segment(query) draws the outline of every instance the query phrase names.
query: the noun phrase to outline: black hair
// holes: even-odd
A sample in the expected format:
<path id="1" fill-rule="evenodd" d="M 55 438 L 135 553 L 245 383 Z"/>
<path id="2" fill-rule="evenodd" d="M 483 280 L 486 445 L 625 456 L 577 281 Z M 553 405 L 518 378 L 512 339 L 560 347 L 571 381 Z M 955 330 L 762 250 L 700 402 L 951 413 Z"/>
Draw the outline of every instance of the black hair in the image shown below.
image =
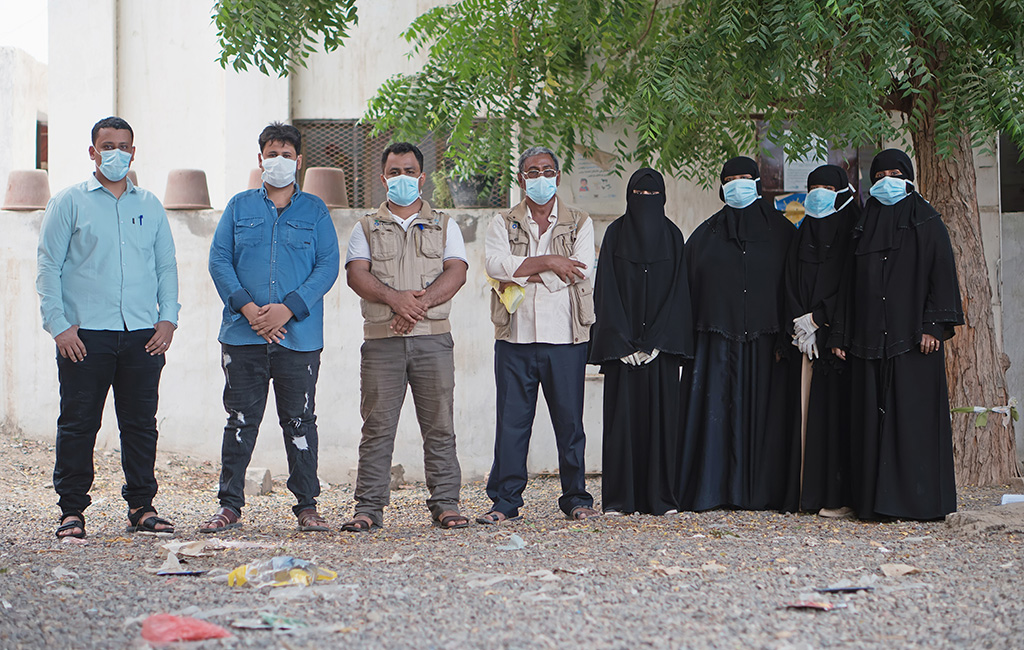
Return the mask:
<path id="1" fill-rule="evenodd" d="M 295 149 L 296 155 L 301 154 L 301 135 L 297 128 L 291 125 L 278 122 L 273 122 L 261 132 L 258 141 L 261 154 L 268 142 L 278 142 L 291 144 Z"/>
<path id="2" fill-rule="evenodd" d="M 118 130 L 127 130 L 134 140 L 134 134 L 130 125 L 122 118 L 114 116 L 110 116 L 99 121 L 92 127 L 91 135 L 92 143 L 96 143 L 100 129 L 107 128 Z"/>
<path id="3" fill-rule="evenodd" d="M 413 153 L 419 165 L 421 172 L 424 170 L 424 157 L 420 149 L 413 144 L 408 142 L 397 142 L 389 145 L 384 151 L 381 158 L 381 165 L 382 173 L 384 172 L 388 156 L 393 153 L 396 154 L 402 154 Z"/>

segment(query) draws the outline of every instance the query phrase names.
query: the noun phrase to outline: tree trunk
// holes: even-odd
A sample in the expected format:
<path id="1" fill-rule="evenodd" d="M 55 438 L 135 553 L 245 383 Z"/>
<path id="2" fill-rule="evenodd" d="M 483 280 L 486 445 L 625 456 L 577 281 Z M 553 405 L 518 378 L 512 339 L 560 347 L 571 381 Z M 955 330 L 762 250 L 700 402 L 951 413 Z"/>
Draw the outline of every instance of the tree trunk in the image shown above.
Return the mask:
<path id="1" fill-rule="evenodd" d="M 965 322 L 945 347 L 947 376 L 951 406 L 1000 406 L 1008 403 L 1005 374 L 1009 364 L 1009 358 L 999 350 L 993 324 L 991 287 L 983 248 L 977 196 L 977 181 L 970 136 L 961 134 L 951 157 L 941 158 L 937 151 L 932 110 L 924 110 L 925 117 L 912 134 L 917 163 L 917 188 L 941 214 L 950 234 L 960 286 Z M 1018 476 L 1013 425 L 1003 426 L 1001 416 L 993 414 L 985 427 L 976 427 L 974 414 L 954 413 L 952 422 L 956 479 L 958 485 L 994 485 L 1007 483 L 1009 478 Z"/>

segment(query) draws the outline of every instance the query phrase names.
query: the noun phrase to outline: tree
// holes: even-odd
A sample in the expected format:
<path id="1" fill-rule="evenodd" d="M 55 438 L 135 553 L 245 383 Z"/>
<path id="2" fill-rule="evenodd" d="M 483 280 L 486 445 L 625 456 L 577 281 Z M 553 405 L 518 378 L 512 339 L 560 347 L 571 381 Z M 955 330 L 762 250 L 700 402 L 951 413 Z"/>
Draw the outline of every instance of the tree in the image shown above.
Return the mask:
<path id="1" fill-rule="evenodd" d="M 952 405 L 1007 405 L 1005 375 L 1008 359 L 997 348 L 991 309 L 991 294 L 981 241 L 972 147 L 985 145 L 998 130 L 1024 146 L 1024 0 L 745 0 L 463 0 L 425 12 L 404 33 L 414 49 L 428 55 L 421 72 L 388 80 L 369 104 L 366 117 L 382 129 L 393 128 L 398 136 L 418 136 L 428 130 L 450 134 L 449 156 L 458 175 L 487 171 L 511 179 L 511 140 L 552 143 L 571 162 L 577 146 L 595 147 L 601 132 L 623 133 L 614 148 L 622 161 L 657 164 L 663 170 L 709 183 L 725 158 L 760 147 L 753 116 L 767 123 L 767 138 L 793 156 L 829 145 L 837 148 L 895 140 L 911 145 L 918 162 L 918 187 L 944 216 L 955 249 L 967 321 L 946 351 Z M 994 484 L 1018 475 L 1012 429 L 994 418 L 980 428 L 968 417 L 953 419 L 957 477 L 960 484 Z"/>

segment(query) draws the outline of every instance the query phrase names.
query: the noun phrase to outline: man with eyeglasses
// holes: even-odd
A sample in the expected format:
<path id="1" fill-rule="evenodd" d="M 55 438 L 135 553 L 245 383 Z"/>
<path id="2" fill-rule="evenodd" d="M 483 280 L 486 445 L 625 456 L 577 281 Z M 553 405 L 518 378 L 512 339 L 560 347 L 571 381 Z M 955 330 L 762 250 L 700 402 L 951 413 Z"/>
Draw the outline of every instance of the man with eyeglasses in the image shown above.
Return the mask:
<path id="1" fill-rule="evenodd" d="M 176 329 L 179 309 L 175 249 L 166 214 L 157 196 L 134 185 L 127 175 L 135 154 L 133 128 L 120 117 L 108 117 L 94 124 L 89 154 L 96 168 L 86 181 L 66 188 L 50 199 L 42 220 L 39 239 L 37 285 L 44 329 L 55 338 L 60 389 L 60 413 L 57 423 L 54 483 L 62 515 L 55 535 L 60 539 L 86 537 L 84 510 L 92 503 L 89 494 L 94 479 L 93 452 L 107 394 L 113 389 L 125 483 L 121 492 L 128 505 L 128 532 L 174 533 L 174 524 L 158 516 L 151 502 L 159 489 L 154 472 L 158 435 L 156 419 L 160 375 Z"/>
<path id="2" fill-rule="evenodd" d="M 527 456 L 536 408 L 538 387 L 542 387 L 555 432 L 562 491 L 558 506 L 568 518 L 578 521 L 599 515 L 585 486 L 584 452 L 586 439 L 582 421 L 585 367 L 590 326 L 594 321 L 593 289 L 590 281 L 595 254 L 593 222 L 587 213 L 558 202 L 556 190 L 560 180 L 559 162 L 553 151 L 545 147 L 530 147 L 519 158 L 518 182 L 526 196 L 520 204 L 493 217 L 485 241 L 487 275 L 501 283 L 499 291 L 514 284 L 522 288 L 525 298 L 511 314 L 495 293 L 491 296 L 491 317 L 495 327 L 496 430 L 494 459 L 486 490 L 494 505 L 477 519 L 478 523 L 492 525 L 519 518 L 527 479 Z"/>
<path id="3" fill-rule="evenodd" d="M 398 421 L 408 385 L 411 389 L 423 440 L 425 477 L 430 494 L 427 503 L 435 526 L 445 529 L 467 528 L 470 521 L 459 512 L 461 477 L 453 422 L 454 356 L 449 316 L 452 298 L 465 282 L 468 265 L 463 237 L 457 223 L 447 215 L 434 209 L 420 196 L 425 182 L 422 151 L 408 142 L 391 143 L 383 152 L 381 181 L 387 189 L 387 198 L 377 211 L 361 218 L 352 230 L 345 261 L 348 285 L 360 296 L 364 327 L 360 373 L 362 430 L 355 493 L 355 515 L 341 530 L 365 533 L 382 527 L 383 509 L 389 504 L 391 463 Z"/>

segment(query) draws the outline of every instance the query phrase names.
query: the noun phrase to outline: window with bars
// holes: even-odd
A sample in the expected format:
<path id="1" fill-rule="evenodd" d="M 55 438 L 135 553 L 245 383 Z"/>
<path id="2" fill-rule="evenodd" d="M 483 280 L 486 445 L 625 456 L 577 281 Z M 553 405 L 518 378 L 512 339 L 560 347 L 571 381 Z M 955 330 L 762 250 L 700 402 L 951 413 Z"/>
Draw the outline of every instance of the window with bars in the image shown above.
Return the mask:
<path id="1" fill-rule="evenodd" d="M 345 175 L 349 205 L 356 208 L 373 208 L 385 201 L 386 189 L 380 180 L 380 156 L 392 139 L 390 131 L 373 137 L 371 125 L 352 120 L 319 119 L 315 120 L 297 120 L 293 123 L 302 135 L 304 168 L 317 167 L 330 167 L 343 169 Z M 422 196 L 433 203 L 435 187 L 433 173 L 444 166 L 442 158 L 447 146 L 444 139 L 429 136 L 414 144 L 423 152 L 426 180 Z M 505 207 L 508 203 L 508 190 L 493 182 L 489 194 L 481 197 L 482 207 Z"/>

